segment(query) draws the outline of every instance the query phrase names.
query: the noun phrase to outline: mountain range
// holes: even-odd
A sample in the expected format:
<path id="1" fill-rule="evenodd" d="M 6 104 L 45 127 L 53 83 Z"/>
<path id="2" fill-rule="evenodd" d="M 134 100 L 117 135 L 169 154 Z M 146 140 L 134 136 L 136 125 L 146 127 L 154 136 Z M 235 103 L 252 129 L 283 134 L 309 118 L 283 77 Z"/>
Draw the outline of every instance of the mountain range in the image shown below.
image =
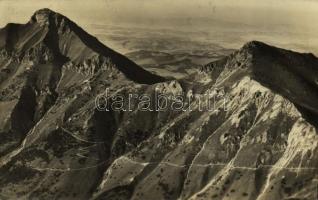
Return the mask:
<path id="1" fill-rule="evenodd" d="M 189 75 L 178 79 L 158 76 L 147 71 L 129 59 L 104 45 L 65 16 L 48 9 L 42 9 L 36 12 L 26 24 L 9 24 L 0 30 L 0 199 L 135 199 L 156 199 L 161 200 L 177 199 L 268 200 L 317 199 L 318 133 L 318 58 L 311 54 L 299 53 L 279 48 L 257 41 L 250 42 L 231 54 L 201 67 Z M 118 95 L 128 99 L 131 94 L 154 96 L 160 93 L 169 97 L 177 94 L 189 102 L 190 110 L 143 110 L 135 99 L 131 101 L 131 111 L 116 110 L 109 107 L 113 96 Z M 200 109 L 200 97 L 207 95 L 214 100 L 215 110 Z M 104 112 L 96 107 L 96 98 L 104 94 L 106 89 L 110 92 L 104 105 L 110 109 Z M 167 104 L 173 104 L 172 99 L 168 98 Z"/>

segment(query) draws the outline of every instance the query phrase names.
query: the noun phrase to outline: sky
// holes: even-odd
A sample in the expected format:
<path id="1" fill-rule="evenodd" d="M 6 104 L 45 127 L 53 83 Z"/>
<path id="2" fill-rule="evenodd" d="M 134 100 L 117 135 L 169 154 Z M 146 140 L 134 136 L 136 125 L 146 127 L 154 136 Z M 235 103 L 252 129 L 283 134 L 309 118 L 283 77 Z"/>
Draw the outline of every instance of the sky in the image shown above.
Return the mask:
<path id="1" fill-rule="evenodd" d="M 295 26 L 309 26 L 318 19 L 317 10 L 318 12 L 318 2 L 311 0 L 268 0 L 264 1 L 260 0 L 170 0 L 89 0 L 91 1 L 82 0 L 0 0 L 0 25 L 2 26 L 9 22 L 23 22 L 27 21 L 35 10 L 46 7 L 50 8 L 63 14 L 81 23 L 97 22 L 102 21 L 106 23 L 142 22 L 153 21 L 157 20 L 162 21 L 172 19 L 190 19 L 194 20 L 203 18 L 214 19 L 220 19 L 239 23 L 254 24 L 270 24 L 274 23 L 283 24 L 290 24 Z"/>
<path id="2" fill-rule="evenodd" d="M 272 30 L 274 34 L 288 32 L 302 39 L 297 43 L 303 43 L 312 45 L 317 42 L 318 28 L 316 24 L 318 20 L 318 0 L 88 0 L 14 0 L 0 0 L 0 28 L 9 22 L 26 23 L 33 13 L 40 8 L 49 8 L 65 15 L 80 25 L 84 27 L 90 24 L 138 25 L 165 27 L 194 29 L 212 29 L 217 26 L 224 28 L 238 28 L 246 30 L 250 28 L 255 32 L 262 31 L 269 35 Z"/>

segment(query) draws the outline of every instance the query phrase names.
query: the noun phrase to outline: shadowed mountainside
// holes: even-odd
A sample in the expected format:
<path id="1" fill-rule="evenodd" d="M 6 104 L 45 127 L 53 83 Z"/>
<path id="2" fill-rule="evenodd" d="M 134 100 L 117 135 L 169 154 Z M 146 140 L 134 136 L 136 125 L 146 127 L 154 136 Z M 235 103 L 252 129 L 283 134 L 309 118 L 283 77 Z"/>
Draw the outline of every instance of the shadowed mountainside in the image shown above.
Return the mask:
<path id="1" fill-rule="evenodd" d="M 144 70 L 123 56 L 106 47 L 65 17 L 46 9 L 36 12 L 26 25 L 9 24 L 0 31 L 0 180 L 0 199 L 7 199 L 159 199 L 220 199 L 224 200 L 237 199 L 277 200 L 286 199 L 314 199 L 317 194 L 318 139 L 317 130 L 317 95 L 318 59 L 311 54 L 302 54 L 277 48 L 255 41 L 244 45 L 241 49 L 222 59 L 204 66 L 196 72 L 180 80 L 165 80 Z M 128 99 L 130 94 L 145 94 L 151 97 L 161 93 L 170 97 L 180 95 L 191 109 L 157 111 L 152 103 L 151 110 L 143 110 L 136 98 L 131 100 L 130 111 L 117 111 L 108 106 L 117 93 Z M 103 111 L 96 109 L 95 98 L 105 94 L 106 87 L 110 91 L 103 105 L 111 110 Z M 210 110 L 201 108 L 202 96 L 214 101 L 214 108 Z M 168 98 L 167 105 L 173 105 L 173 98 Z"/>
<path id="2" fill-rule="evenodd" d="M 52 51 L 54 55 L 58 57 L 56 60 L 67 62 L 66 58 L 75 64 L 88 63 L 97 56 L 104 57 L 110 57 L 113 64 L 126 76 L 136 82 L 145 83 L 153 83 L 165 80 L 146 71 L 128 59 L 99 42 L 96 38 L 90 35 L 74 23 L 62 15 L 54 12 L 48 9 L 43 9 L 36 12 L 31 18 L 30 22 L 24 25 L 16 24 L 9 24 L 0 31 L 0 48 L 5 49 L 9 52 L 20 54 L 20 57 L 39 43 L 43 43 Z"/>

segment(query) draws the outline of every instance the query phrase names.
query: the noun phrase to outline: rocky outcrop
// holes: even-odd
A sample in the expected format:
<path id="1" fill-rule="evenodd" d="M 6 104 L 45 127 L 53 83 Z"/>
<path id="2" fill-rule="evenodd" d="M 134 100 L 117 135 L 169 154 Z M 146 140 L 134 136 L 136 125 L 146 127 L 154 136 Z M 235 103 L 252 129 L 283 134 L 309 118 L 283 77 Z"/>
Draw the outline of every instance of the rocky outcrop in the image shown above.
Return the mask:
<path id="1" fill-rule="evenodd" d="M 0 198 L 7 199 L 178 199 L 256 199 L 260 200 L 303 199 L 312 199 L 316 198 L 318 150 L 317 123 L 317 58 L 309 54 L 302 54 L 273 47 L 260 42 L 250 42 L 232 55 L 203 67 L 200 72 L 183 79 L 168 81 L 144 71 L 129 60 L 101 44 L 64 16 L 46 9 L 36 12 L 27 25 L 16 25 L 10 28 L 10 33 L 18 33 L 10 38 L 0 38 L 0 44 L 10 41 L 0 51 L 0 110 Z M 173 96 L 183 96 L 185 109 L 174 109 L 156 110 L 152 103 L 148 110 L 140 101 L 140 96 L 154 97 L 158 94 L 167 95 L 167 105 L 173 105 Z M 124 102 L 123 109 L 115 109 L 109 105 L 117 102 L 116 95 L 129 101 Z M 212 100 L 213 110 L 201 106 L 208 100 Z"/>
<path id="2" fill-rule="evenodd" d="M 99 70 L 104 71 L 110 70 L 111 71 L 117 71 L 119 74 L 119 70 L 116 67 L 114 63 L 112 62 L 110 58 L 106 58 L 101 56 L 94 55 L 92 58 L 85 60 L 81 63 L 79 63 L 77 64 L 71 61 L 68 62 L 64 64 L 64 67 L 67 69 L 72 70 L 76 72 L 91 76 L 98 72 Z"/>

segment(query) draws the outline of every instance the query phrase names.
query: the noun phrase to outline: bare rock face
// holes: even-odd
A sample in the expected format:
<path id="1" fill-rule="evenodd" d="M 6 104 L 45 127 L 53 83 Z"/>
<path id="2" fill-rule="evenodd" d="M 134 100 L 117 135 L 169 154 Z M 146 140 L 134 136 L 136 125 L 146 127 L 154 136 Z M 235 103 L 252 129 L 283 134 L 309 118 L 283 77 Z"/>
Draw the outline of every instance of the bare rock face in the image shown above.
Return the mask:
<path id="1" fill-rule="evenodd" d="M 42 26 L 49 25 L 50 21 L 50 15 L 54 14 L 53 13 L 51 10 L 47 9 L 41 9 L 43 10 L 39 10 L 35 12 L 33 17 L 32 20 L 36 23 L 40 24 Z"/>
<path id="2" fill-rule="evenodd" d="M 0 199 L 159 199 L 239 199 L 275 200 L 288 199 L 315 199 L 317 194 L 318 139 L 317 130 L 317 95 L 318 59 L 311 54 L 302 54 L 273 47 L 257 41 L 251 42 L 224 59 L 205 65 L 199 72 L 179 80 L 166 80 L 144 70 L 128 59 L 103 45 L 67 18 L 48 9 L 36 12 L 26 25 L 10 24 L 0 31 Z M 151 104 L 149 111 L 140 106 L 137 98 L 130 99 L 130 107 L 126 110 L 117 110 L 110 106 L 116 94 L 128 100 L 131 94 L 153 97 L 158 94 L 183 97 L 187 101 L 185 109 L 156 110 L 156 105 Z M 213 109 L 201 108 L 202 98 L 213 101 Z M 96 98 L 105 95 L 101 105 L 96 105 Z M 167 105 L 173 105 L 173 98 L 167 98 Z"/>

